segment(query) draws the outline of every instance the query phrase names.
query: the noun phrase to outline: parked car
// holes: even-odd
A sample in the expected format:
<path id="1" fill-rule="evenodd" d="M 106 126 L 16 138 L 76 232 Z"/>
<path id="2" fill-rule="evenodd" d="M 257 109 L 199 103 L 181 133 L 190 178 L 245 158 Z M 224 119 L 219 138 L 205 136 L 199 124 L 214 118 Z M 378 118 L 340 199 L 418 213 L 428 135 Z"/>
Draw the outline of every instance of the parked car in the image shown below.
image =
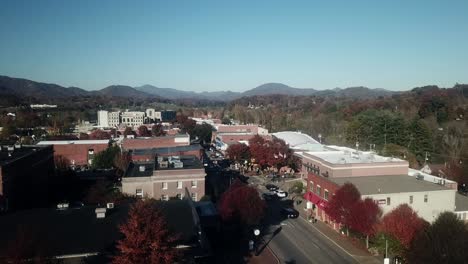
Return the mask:
<path id="1" fill-rule="evenodd" d="M 270 191 L 275 191 L 279 189 L 276 185 L 271 184 L 267 184 L 265 185 L 266 189 L 268 189 Z"/>
<path id="2" fill-rule="evenodd" d="M 288 218 L 298 218 L 299 214 L 299 212 L 293 208 L 282 208 L 281 213 Z"/>
<path id="3" fill-rule="evenodd" d="M 268 201 L 273 200 L 277 198 L 276 194 L 263 193 L 262 196 L 264 200 Z"/>
<path id="4" fill-rule="evenodd" d="M 288 193 L 282 190 L 279 190 L 279 189 L 273 192 L 280 198 L 284 198 L 288 196 Z"/>

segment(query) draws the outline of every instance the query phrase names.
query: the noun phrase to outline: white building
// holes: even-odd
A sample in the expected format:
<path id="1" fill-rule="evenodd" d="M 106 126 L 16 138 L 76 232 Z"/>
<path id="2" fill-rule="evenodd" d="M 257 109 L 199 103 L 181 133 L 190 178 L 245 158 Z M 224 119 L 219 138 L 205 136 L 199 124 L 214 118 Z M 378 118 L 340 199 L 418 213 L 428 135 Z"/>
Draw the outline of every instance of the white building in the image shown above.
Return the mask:
<path id="1" fill-rule="evenodd" d="M 143 125 L 144 123 L 145 116 L 145 112 L 133 112 L 127 111 L 129 112 L 122 112 L 121 115 L 121 123 L 130 126 L 134 126 L 134 127 Z"/>
<path id="2" fill-rule="evenodd" d="M 99 110 L 97 113 L 98 122 L 98 126 L 101 127 L 109 127 L 109 122 L 108 115 L 109 117 L 109 112 L 104 110 Z"/>
<path id="3" fill-rule="evenodd" d="M 118 111 L 114 112 L 109 112 L 108 115 L 108 121 L 109 127 L 115 127 L 119 125 L 120 123 L 120 112 Z"/>
<path id="4" fill-rule="evenodd" d="M 347 182 L 354 184 L 361 194 L 362 199 L 371 198 L 378 203 L 384 215 L 402 204 L 408 204 L 417 214 L 428 222 L 432 222 L 437 218 L 439 214 L 446 211 L 455 212 L 456 196 L 456 190 L 442 186 L 444 185 L 429 182 L 413 177 L 406 175 L 377 176 L 355 177 L 344 177 L 330 178 L 330 180 L 339 185 L 343 185 Z"/>

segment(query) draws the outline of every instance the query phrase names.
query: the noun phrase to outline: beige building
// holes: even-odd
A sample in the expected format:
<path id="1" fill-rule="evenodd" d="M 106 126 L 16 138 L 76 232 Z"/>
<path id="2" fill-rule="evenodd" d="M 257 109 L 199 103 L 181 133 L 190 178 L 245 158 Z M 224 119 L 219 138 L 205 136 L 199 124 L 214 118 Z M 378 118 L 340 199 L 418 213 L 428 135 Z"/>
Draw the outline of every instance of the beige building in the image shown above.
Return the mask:
<path id="1" fill-rule="evenodd" d="M 126 175 L 122 179 L 122 192 L 126 194 L 138 197 L 149 197 L 166 201 L 172 198 L 182 199 L 185 194 L 185 189 L 187 189 L 191 196 L 190 198 L 195 201 L 199 201 L 205 194 L 205 178 L 206 174 L 202 163 L 194 156 L 173 156 L 169 157 L 158 157 L 155 162 L 135 162 L 130 165 Z"/>
<path id="2" fill-rule="evenodd" d="M 132 112 L 128 111 L 130 112 L 122 112 L 121 115 L 121 123 L 126 125 L 129 126 L 134 126 L 132 127 L 140 126 L 144 124 L 145 114 L 145 112 Z"/>

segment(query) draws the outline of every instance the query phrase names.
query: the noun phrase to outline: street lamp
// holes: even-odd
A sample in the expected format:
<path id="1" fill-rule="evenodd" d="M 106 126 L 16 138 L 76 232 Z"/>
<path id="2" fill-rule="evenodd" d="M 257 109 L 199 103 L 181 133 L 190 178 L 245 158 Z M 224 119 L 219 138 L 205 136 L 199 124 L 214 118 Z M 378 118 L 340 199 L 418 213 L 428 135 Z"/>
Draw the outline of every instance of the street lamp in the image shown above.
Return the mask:
<path id="1" fill-rule="evenodd" d="M 322 136 L 321 134 L 318 134 L 318 136 L 320 144 L 321 144 L 321 140 Z"/>
<path id="2" fill-rule="evenodd" d="M 258 252 L 258 247 L 257 242 L 258 244 L 258 238 L 261 232 L 260 231 L 258 228 L 255 228 L 253 231 L 254 236 L 254 240 L 252 244 L 252 251 L 255 247 L 255 253 L 257 256 Z"/>

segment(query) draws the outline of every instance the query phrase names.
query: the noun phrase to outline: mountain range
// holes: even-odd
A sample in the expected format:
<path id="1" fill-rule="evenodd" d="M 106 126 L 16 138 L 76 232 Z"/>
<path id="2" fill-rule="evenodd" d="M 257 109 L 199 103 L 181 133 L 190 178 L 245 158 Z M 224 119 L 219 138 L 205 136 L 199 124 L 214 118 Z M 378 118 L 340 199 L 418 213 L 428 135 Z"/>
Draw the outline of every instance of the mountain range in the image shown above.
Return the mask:
<path id="1" fill-rule="evenodd" d="M 163 98 L 172 100 L 183 99 L 208 100 L 219 101 L 229 101 L 244 97 L 278 94 L 282 95 L 305 96 L 341 97 L 360 98 L 375 98 L 381 96 L 387 96 L 397 93 L 383 89 L 372 89 L 365 87 L 352 87 L 343 89 L 337 88 L 329 90 L 320 90 L 309 88 L 295 88 L 279 83 L 267 83 L 243 92 L 222 91 L 212 92 L 199 92 L 187 91 L 170 88 L 160 88 L 150 85 L 146 85 L 135 87 L 120 85 L 112 85 L 99 90 L 89 91 L 75 87 L 63 87 L 59 85 L 37 82 L 25 79 L 0 76 L 0 95 L 5 95 L 21 97 L 31 97 L 39 100 L 46 99 L 56 99 L 79 96 L 96 96 L 119 97 L 128 97 L 141 99 L 148 98 Z"/>

